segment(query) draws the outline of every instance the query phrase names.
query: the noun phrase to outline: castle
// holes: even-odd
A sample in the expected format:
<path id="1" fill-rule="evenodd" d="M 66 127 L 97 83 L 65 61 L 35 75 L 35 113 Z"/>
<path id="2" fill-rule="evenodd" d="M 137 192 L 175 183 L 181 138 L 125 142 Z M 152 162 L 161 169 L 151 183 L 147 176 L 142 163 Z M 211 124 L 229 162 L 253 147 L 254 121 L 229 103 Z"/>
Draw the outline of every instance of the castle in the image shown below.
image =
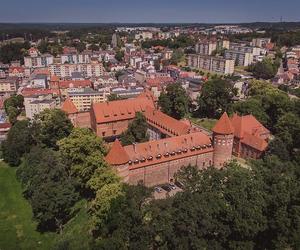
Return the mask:
<path id="1" fill-rule="evenodd" d="M 212 135 L 194 126 L 189 121 L 179 121 L 165 114 L 156 108 L 154 101 L 152 96 L 146 93 L 136 98 L 102 103 L 94 103 L 90 112 L 90 126 L 97 135 L 113 143 L 105 159 L 113 168 L 115 168 L 124 181 L 132 184 L 143 183 L 147 186 L 153 186 L 173 181 L 175 173 L 183 166 L 194 165 L 201 169 L 213 166 L 217 168 L 221 168 L 231 159 L 233 155 L 244 158 L 259 158 L 267 148 L 270 135 L 269 131 L 251 115 L 241 116 L 234 114 L 230 119 L 225 112 L 217 122 L 212 130 Z M 136 112 L 140 112 L 144 114 L 148 125 L 147 129 L 150 139 L 148 142 L 126 146 L 122 146 L 117 137 L 127 129 L 128 125 L 135 117 Z M 70 100 L 66 100 L 62 108 L 69 116 L 73 123 L 78 125 L 78 118 L 80 114 Z"/>

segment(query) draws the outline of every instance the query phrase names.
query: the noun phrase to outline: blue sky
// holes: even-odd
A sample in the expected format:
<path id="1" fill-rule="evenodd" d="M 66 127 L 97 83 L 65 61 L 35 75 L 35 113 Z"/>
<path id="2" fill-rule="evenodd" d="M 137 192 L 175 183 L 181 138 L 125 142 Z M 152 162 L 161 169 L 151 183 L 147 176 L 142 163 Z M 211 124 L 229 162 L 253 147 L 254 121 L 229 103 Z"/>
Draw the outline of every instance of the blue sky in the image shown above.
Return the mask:
<path id="1" fill-rule="evenodd" d="M 226 22 L 242 22 L 265 21 L 279 21 L 282 15 L 284 21 L 300 21 L 300 0 L 197 0 L 104 0 L 6 0 L 0 0 L 0 22 L 103 22 L 132 22 L 136 23 L 149 22 L 203 22 L 207 23 Z"/>

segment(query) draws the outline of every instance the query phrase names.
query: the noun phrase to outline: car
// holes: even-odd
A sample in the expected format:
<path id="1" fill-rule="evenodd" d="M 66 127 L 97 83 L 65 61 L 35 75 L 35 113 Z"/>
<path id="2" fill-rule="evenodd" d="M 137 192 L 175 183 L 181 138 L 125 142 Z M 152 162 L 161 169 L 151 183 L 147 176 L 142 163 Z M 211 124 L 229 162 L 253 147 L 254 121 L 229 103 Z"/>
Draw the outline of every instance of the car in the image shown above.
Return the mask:
<path id="1" fill-rule="evenodd" d="M 162 188 L 158 187 L 155 187 L 154 190 L 155 191 L 159 193 L 161 193 L 163 191 Z"/>
<path id="2" fill-rule="evenodd" d="M 168 185 L 162 185 L 161 188 L 168 192 L 170 192 L 172 190 L 170 186 Z"/>
<path id="3" fill-rule="evenodd" d="M 170 188 L 174 190 L 176 189 L 176 188 L 175 184 L 171 183 L 169 183 Z"/>
<path id="4" fill-rule="evenodd" d="M 184 185 L 179 181 L 175 181 L 175 185 L 180 188 L 183 189 L 184 187 Z"/>

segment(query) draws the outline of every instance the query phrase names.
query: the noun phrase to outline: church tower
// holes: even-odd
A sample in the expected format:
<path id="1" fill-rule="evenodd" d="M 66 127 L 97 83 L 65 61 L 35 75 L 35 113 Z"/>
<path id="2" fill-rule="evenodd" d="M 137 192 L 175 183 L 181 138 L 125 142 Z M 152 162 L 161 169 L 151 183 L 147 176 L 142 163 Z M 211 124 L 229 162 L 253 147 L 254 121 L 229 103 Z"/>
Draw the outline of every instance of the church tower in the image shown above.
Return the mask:
<path id="1" fill-rule="evenodd" d="M 213 139 L 214 151 L 213 162 L 215 167 L 218 168 L 222 168 L 225 163 L 231 160 L 232 154 L 233 145 L 234 133 L 234 129 L 228 116 L 226 112 L 221 116 L 221 117 L 214 127 L 212 131 L 213 131 Z"/>

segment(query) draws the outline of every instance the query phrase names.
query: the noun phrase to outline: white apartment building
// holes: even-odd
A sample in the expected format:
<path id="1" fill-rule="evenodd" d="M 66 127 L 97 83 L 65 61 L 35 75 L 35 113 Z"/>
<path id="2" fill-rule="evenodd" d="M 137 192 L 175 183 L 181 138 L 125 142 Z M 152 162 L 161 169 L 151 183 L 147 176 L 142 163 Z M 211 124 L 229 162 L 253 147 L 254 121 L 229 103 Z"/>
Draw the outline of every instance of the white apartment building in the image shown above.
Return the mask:
<path id="1" fill-rule="evenodd" d="M 66 77 L 71 77 L 73 72 L 78 72 L 82 73 L 85 77 L 97 77 L 102 76 L 104 72 L 104 68 L 102 64 L 103 63 L 98 63 L 92 62 L 94 63 L 80 64 L 55 64 L 49 65 L 49 70 L 51 75 L 55 75 L 59 77 L 65 78 Z"/>
<path id="2" fill-rule="evenodd" d="M 48 54 L 43 54 L 45 55 L 40 55 L 34 56 L 36 57 L 30 56 L 24 57 L 24 64 L 26 68 L 37 68 L 46 67 L 52 64 L 53 64 L 54 57 L 52 55 Z"/>
<path id="3" fill-rule="evenodd" d="M 60 56 L 61 60 L 61 64 L 66 64 L 64 63 L 71 64 L 83 64 L 90 63 L 91 61 L 91 54 L 87 53 L 83 53 L 77 54 L 77 53 L 75 54 L 63 54 Z"/>
<path id="4" fill-rule="evenodd" d="M 251 65 L 253 62 L 254 58 L 252 53 L 245 52 L 232 50 L 226 50 L 224 55 L 225 59 L 233 60 L 235 61 L 235 65 L 240 66 L 246 66 L 244 67 Z"/>
<path id="5" fill-rule="evenodd" d="M 225 74 L 233 74 L 234 72 L 235 61 L 233 60 L 225 59 L 221 57 L 217 57 L 205 55 L 190 54 L 189 56 L 188 54 L 188 66 L 194 68 L 196 68 L 216 73 Z"/>
<path id="6" fill-rule="evenodd" d="M 52 94 L 47 94 L 49 95 L 33 95 L 24 97 L 24 103 L 26 115 L 27 118 L 31 119 L 35 118 L 33 117 L 46 109 L 53 109 L 57 107 L 58 100 L 55 98 L 53 98 Z"/>
<path id="7" fill-rule="evenodd" d="M 216 42 L 208 41 L 204 41 L 206 42 L 201 42 L 197 43 L 195 47 L 196 53 L 203 55 L 211 55 L 213 51 L 215 51 L 217 48 L 217 44 Z"/>

